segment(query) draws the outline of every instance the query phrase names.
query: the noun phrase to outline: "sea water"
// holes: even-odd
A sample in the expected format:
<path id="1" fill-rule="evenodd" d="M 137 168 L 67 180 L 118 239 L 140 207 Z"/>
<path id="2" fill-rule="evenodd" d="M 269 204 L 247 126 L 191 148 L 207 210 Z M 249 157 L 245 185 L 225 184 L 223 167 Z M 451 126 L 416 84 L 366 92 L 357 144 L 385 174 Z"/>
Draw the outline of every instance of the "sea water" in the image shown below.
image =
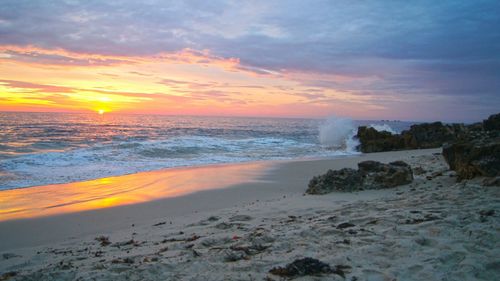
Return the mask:
<path id="1" fill-rule="evenodd" d="M 344 118 L 310 119 L 214 117 L 142 115 L 54 113 L 18 113 L 0 112 L 0 189 L 6 189 L 80 181 L 165 168 L 193 166 L 220 163 L 230 163 L 267 160 L 278 160 L 308 158 L 326 158 L 358 154 L 356 147 L 358 143 L 354 136 L 359 125 L 368 125 L 380 130 L 385 130 L 396 133 L 409 127 L 412 123 L 391 121 L 357 121 Z"/>

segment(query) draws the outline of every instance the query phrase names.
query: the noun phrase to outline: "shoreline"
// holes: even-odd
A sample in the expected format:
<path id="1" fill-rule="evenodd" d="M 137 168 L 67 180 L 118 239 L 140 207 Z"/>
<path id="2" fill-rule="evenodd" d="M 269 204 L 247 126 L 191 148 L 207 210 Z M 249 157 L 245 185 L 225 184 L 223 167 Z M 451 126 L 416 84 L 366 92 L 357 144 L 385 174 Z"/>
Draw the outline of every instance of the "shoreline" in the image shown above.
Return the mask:
<path id="1" fill-rule="evenodd" d="M 439 152 L 441 149 L 429 149 L 363 154 L 351 157 L 317 160 L 288 161 L 279 163 L 270 163 L 266 166 L 259 163 L 232 165 L 223 165 L 173 170 L 169 169 L 151 172 L 140 173 L 114 178 L 120 181 L 109 184 L 106 188 L 122 188 L 121 184 L 128 184 L 123 194 L 118 192 L 118 196 L 145 192 L 152 185 L 143 185 L 154 177 L 152 184 L 158 186 L 175 179 L 184 189 L 188 187 L 185 182 L 200 189 L 191 193 L 167 198 L 148 197 L 143 202 L 135 200 L 136 204 L 120 204 L 106 208 L 80 209 L 76 212 L 57 212 L 68 207 L 67 203 L 48 207 L 49 216 L 15 219 L 0 222 L 0 238 L 4 243 L 0 244 L 0 251 L 22 247 L 30 247 L 74 237 L 80 237 L 101 232 L 105 233 L 127 228 L 131 225 L 144 225 L 166 217 L 173 218 L 189 214 L 213 211 L 253 202 L 271 197 L 278 198 L 285 196 L 303 194 L 311 177 L 325 172 L 329 169 L 337 169 L 356 166 L 359 161 L 372 160 L 388 162 L 420 155 L 428 155 Z M 29 198 L 40 195 L 36 192 L 32 194 L 25 191 L 41 191 L 41 195 L 48 200 L 54 200 L 54 196 L 63 192 L 57 184 L 56 189 L 50 190 L 46 187 L 14 190 L 20 192 L 21 197 L 28 207 L 36 203 Z M 109 202 L 109 192 L 100 185 L 90 185 L 92 190 L 102 192 L 98 195 L 90 193 L 93 200 L 97 202 Z M 99 180 L 67 184 L 68 190 L 76 186 L 78 191 L 89 192 L 89 183 L 99 183 Z M 33 229 L 37 230 L 37 238 L 31 235 Z M 64 195 L 59 200 L 66 203 Z M 210 176 L 211 178 L 198 178 L 201 176 Z M 89 206 L 88 202 L 83 202 L 84 206 Z M 77 206 L 81 203 L 72 201 Z"/>

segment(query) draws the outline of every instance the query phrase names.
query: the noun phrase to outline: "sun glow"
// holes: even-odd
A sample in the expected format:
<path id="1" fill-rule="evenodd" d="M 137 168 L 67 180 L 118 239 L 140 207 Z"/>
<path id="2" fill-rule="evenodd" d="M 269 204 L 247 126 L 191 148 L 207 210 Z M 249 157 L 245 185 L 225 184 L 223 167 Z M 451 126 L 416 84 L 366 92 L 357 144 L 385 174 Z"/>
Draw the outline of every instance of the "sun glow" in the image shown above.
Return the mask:
<path id="1" fill-rule="evenodd" d="M 99 115 L 103 115 L 105 112 L 105 110 L 101 109 L 99 109 L 98 112 Z"/>

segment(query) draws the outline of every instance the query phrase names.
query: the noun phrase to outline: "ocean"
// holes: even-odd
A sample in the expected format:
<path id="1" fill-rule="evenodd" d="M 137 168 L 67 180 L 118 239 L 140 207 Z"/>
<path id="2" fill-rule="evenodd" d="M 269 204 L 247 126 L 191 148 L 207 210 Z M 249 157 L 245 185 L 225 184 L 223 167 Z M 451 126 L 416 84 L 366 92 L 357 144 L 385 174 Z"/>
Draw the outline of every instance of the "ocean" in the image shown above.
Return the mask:
<path id="1" fill-rule="evenodd" d="M 369 125 L 381 130 L 386 130 L 396 133 L 408 128 L 413 123 L 396 121 L 362 121 L 343 118 L 313 119 L 217 117 L 140 115 L 61 113 L 28 113 L 0 112 L 0 190 L 87 180 L 165 168 L 195 166 L 220 163 L 231 163 L 268 160 L 278 160 L 312 158 L 331 158 L 358 154 L 356 147 L 358 143 L 354 138 L 358 125 Z"/>

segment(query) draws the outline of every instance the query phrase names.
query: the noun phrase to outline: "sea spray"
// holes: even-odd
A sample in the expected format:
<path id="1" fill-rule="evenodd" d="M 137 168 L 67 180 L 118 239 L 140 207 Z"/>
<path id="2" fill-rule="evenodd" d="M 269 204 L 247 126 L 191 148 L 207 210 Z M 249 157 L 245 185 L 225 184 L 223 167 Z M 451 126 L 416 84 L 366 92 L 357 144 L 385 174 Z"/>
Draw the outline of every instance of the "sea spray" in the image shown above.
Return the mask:
<path id="1" fill-rule="evenodd" d="M 383 123 L 385 124 L 371 124 L 367 127 L 375 128 L 374 129 L 380 132 L 381 131 L 386 131 L 391 133 L 392 134 L 399 134 L 394 129 L 387 124 Z"/>
<path id="2" fill-rule="evenodd" d="M 356 125 L 352 119 L 339 117 L 331 116 L 322 123 L 319 127 L 319 141 L 322 145 L 331 149 L 342 150 L 350 152 L 354 152 L 358 144 L 357 140 L 354 137 L 356 133 Z"/>

